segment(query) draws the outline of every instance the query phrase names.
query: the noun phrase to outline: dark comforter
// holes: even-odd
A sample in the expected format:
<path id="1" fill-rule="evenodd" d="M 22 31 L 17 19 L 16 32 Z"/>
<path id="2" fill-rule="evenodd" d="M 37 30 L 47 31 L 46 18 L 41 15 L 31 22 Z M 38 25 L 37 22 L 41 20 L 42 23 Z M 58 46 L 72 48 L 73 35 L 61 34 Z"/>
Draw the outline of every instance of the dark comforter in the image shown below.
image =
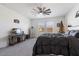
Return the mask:
<path id="1" fill-rule="evenodd" d="M 79 42 L 78 38 L 72 37 L 67 37 L 60 35 L 59 36 L 57 35 L 49 36 L 51 35 L 47 36 L 42 36 L 38 37 L 36 42 L 33 48 L 33 56 L 38 55 L 48 55 L 52 54 L 59 55 L 69 56 L 70 55 L 75 56 L 79 55 Z"/>

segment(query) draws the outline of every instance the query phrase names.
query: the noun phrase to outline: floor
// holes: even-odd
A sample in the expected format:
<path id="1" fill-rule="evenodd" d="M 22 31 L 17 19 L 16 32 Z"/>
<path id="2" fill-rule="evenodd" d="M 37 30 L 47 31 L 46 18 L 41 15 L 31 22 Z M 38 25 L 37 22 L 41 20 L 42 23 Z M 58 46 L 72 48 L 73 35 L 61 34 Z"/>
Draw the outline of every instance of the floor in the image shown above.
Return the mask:
<path id="1" fill-rule="evenodd" d="M 32 56 L 33 47 L 36 41 L 36 38 L 32 39 L 30 39 L 20 43 L 13 46 L 8 47 L 4 48 L 1 48 L 0 51 L 0 56 Z"/>

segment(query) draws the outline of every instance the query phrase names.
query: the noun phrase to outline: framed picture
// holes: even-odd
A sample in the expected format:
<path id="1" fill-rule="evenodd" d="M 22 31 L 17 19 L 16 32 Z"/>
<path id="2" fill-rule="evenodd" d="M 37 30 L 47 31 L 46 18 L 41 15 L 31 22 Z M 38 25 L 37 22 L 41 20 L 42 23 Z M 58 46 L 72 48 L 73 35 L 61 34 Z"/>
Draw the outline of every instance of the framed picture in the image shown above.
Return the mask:
<path id="1" fill-rule="evenodd" d="M 60 27 L 60 23 L 57 23 L 57 27 Z"/>
<path id="2" fill-rule="evenodd" d="M 21 22 L 17 19 L 14 19 L 14 23 L 19 23 Z"/>
<path id="3" fill-rule="evenodd" d="M 77 11 L 75 17 L 75 18 L 79 17 L 79 11 Z"/>

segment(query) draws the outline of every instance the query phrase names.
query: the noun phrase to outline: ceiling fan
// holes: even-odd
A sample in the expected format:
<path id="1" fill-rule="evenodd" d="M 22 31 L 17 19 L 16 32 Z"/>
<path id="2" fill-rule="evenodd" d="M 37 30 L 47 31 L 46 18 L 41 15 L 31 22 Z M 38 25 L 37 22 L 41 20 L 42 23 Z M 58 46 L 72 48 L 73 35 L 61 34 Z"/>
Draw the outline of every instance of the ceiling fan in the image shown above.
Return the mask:
<path id="1" fill-rule="evenodd" d="M 51 9 L 50 8 L 42 7 L 35 7 L 37 8 L 33 8 L 33 12 L 37 13 L 35 14 L 40 14 L 40 13 L 44 15 L 50 15 L 51 11 Z"/>

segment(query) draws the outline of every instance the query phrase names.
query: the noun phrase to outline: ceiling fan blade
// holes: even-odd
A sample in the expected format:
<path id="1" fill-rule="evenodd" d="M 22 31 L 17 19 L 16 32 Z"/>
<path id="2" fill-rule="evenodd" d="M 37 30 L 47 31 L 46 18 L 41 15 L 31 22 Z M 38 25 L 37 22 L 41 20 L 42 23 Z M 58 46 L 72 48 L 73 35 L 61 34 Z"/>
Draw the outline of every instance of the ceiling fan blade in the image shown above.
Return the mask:
<path id="1" fill-rule="evenodd" d="M 39 11 L 39 13 L 42 13 L 43 11 L 41 7 L 37 7 L 37 8 Z"/>
<path id="2" fill-rule="evenodd" d="M 50 9 L 46 9 L 48 10 L 44 10 L 46 11 L 50 11 Z"/>
<path id="3" fill-rule="evenodd" d="M 46 13 L 51 13 L 51 11 L 47 11 Z"/>
<path id="4" fill-rule="evenodd" d="M 47 15 L 51 15 L 49 13 L 45 13 Z"/>
<path id="5" fill-rule="evenodd" d="M 32 10 L 38 12 L 38 10 L 34 9 Z"/>
<path id="6" fill-rule="evenodd" d="M 51 11 L 45 11 L 42 13 L 51 13 Z"/>
<path id="7" fill-rule="evenodd" d="M 42 8 L 41 7 L 37 7 L 37 10 L 38 8 L 41 12 Z"/>
<path id="8" fill-rule="evenodd" d="M 35 11 L 39 14 L 40 12 L 39 8 L 38 10 L 36 9 L 32 9 Z"/>
<path id="9" fill-rule="evenodd" d="M 50 13 L 44 12 L 42 13 L 45 15 L 50 15 Z"/>
<path id="10" fill-rule="evenodd" d="M 43 7 L 42 10 L 45 11 L 46 7 Z"/>

